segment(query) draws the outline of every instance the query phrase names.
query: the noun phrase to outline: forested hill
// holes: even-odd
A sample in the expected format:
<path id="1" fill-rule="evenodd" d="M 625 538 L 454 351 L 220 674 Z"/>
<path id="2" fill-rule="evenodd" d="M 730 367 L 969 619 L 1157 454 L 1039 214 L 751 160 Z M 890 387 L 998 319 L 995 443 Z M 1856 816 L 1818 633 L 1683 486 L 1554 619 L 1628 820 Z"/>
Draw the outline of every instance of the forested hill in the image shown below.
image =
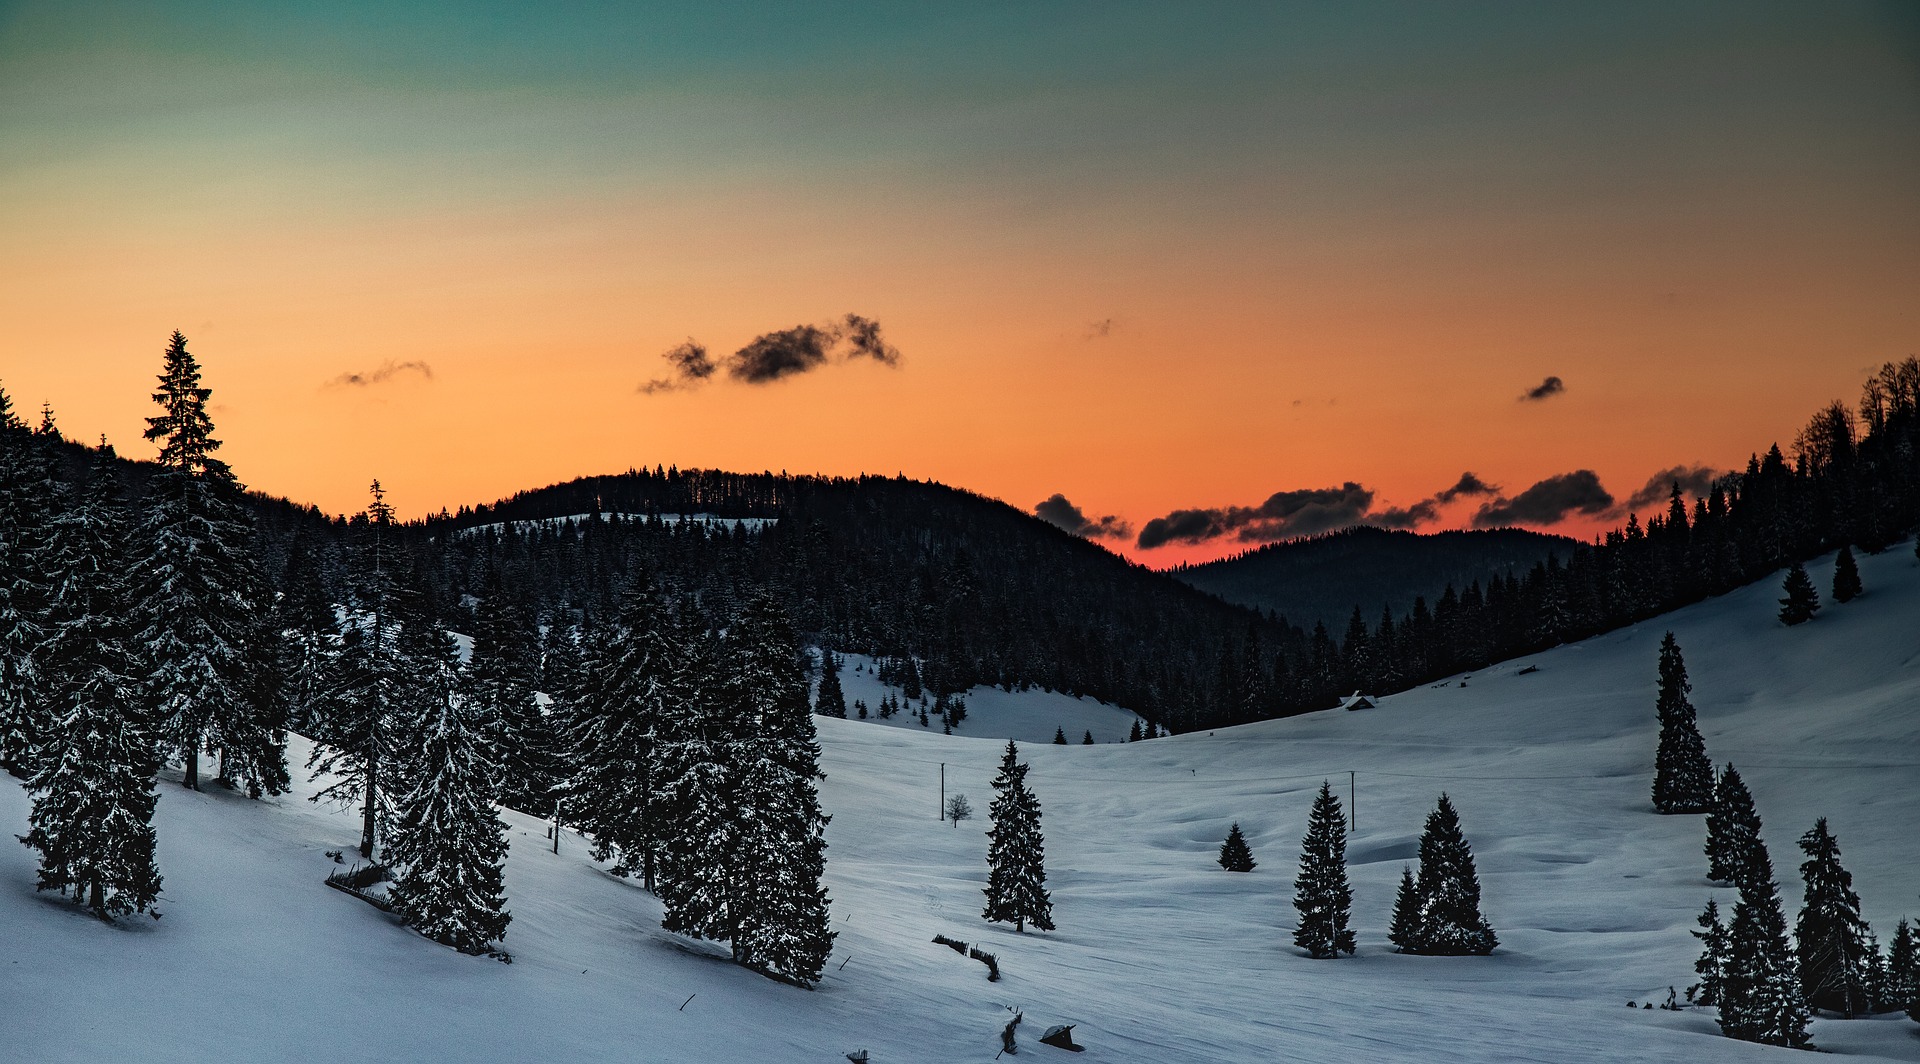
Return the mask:
<path id="1" fill-rule="evenodd" d="M 1343 625 L 1356 605 L 1374 616 L 1384 605 L 1397 615 L 1410 611 L 1417 596 L 1436 603 L 1448 585 L 1463 589 L 1476 580 L 1485 581 L 1494 574 L 1523 575 L 1551 555 L 1568 558 L 1578 544 L 1574 539 L 1514 528 L 1469 531 L 1453 530 L 1425 534 L 1363 526 L 1317 536 L 1266 545 L 1226 559 L 1169 570 L 1179 580 L 1238 604 L 1273 612 L 1301 624 Z"/>
<path id="2" fill-rule="evenodd" d="M 1224 666 L 1270 669 L 1273 653 L 1304 649 L 1306 634 L 1134 564 L 1003 503 L 945 485 L 887 477 L 834 478 L 654 469 L 576 480 L 412 525 L 414 551 L 444 604 L 484 595 L 489 573 L 541 610 L 608 615 L 627 574 L 642 566 L 681 596 L 698 596 L 702 609 L 721 617 L 751 588 L 770 585 L 784 599 L 799 628 L 834 650 L 914 659 L 926 685 L 937 692 L 981 684 L 1044 687 L 1112 701 L 1179 728 L 1316 708 L 1329 693 L 1318 691 L 1311 707 L 1278 697 L 1225 714 L 1215 682 Z M 701 522 L 654 519 L 690 514 L 775 519 L 751 531 L 728 520 Z M 581 514 L 604 516 L 577 522 L 551 520 Z"/>

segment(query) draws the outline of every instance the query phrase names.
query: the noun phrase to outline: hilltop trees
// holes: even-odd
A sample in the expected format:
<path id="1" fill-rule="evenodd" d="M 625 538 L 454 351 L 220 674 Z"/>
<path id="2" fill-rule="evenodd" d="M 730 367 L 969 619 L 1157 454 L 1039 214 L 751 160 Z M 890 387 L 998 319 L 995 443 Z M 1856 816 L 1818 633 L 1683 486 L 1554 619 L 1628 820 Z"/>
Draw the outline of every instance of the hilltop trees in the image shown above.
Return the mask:
<path id="1" fill-rule="evenodd" d="M 1044 848 L 1040 825 L 1040 804 L 1024 782 L 1029 768 L 1019 761 L 1016 745 L 1010 740 L 993 785 L 998 794 L 990 805 L 989 883 L 984 892 L 988 901 L 982 915 L 989 921 L 1014 923 L 1018 932 L 1030 924 L 1038 930 L 1053 930 L 1050 896 L 1045 888 Z"/>
<path id="2" fill-rule="evenodd" d="M 222 779 L 245 784 L 250 793 L 285 790 L 284 731 L 260 698 L 255 671 L 261 667 L 255 635 L 270 597 L 251 550 L 251 517 L 238 500 L 242 489 L 225 463 L 213 456 L 220 447 L 206 409 L 211 390 L 201 385 L 200 368 L 187 349 L 185 337 L 176 331 L 171 337 L 154 399 L 163 413 L 148 419 L 147 437 L 162 448 L 139 538 L 145 551 L 134 571 L 141 575 L 133 595 L 140 651 L 151 666 L 144 687 L 145 714 L 168 749 L 185 763 L 184 785 L 199 788 L 199 758 L 204 751 L 223 751 Z"/>
<path id="3" fill-rule="evenodd" d="M 1661 727 L 1653 792 L 1654 807 L 1663 814 L 1707 812 L 1713 804 L 1714 777 L 1697 724 L 1695 712 L 1686 695 L 1691 690 L 1680 648 L 1672 632 L 1667 632 L 1661 646 L 1659 664 L 1659 691 L 1656 708 Z"/>
<path id="4" fill-rule="evenodd" d="M 151 820 L 156 802 L 152 749 L 135 715 L 136 662 L 126 624 L 127 600 L 123 579 L 126 521 L 114 498 L 110 449 L 102 448 L 81 503 L 54 521 L 50 549 L 54 580 L 48 610 L 50 636 L 45 651 L 44 689 L 50 714 L 27 789 L 33 796 L 29 833 L 20 840 L 41 854 L 37 889 L 66 891 L 102 919 L 150 909 L 161 889 Z"/>
<path id="5" fill-rule="evenodd" d="M 1801 987 L 1809 1005 L 1851 1017 L 1871 1011 L 1878 988 L 1873 976 L 1880 954 L 1860 913 L 1858 896 L 1852 889 L 1852 877 L 1840 863 L 1840 850 L 1823 817 L 1798 842 L 1808 858 L 1799 868 L 1805 882 L 1805 899 L 1795 929 Z"/>
<path id="6" fill-rule="evenodd" d="M 1344 813 L 1325 780 L 1310 812 L 1308 832 L 1303 839 L 1294 903 L 1299 916 L 1293 942 L 1315 958 L 1336 958 L 1341 953 L 1353 954 L 1356 948 L 1355 933 L 1347 927 L 1352 893 L 1346 876 L 1345 855 L 1346 828 Z"/>
<path id="7" fill-rule="evenodd" d="M 1441 955 L 1489 954 L 1497 945 L 1497 935 L 1479 912 L 1480 890 L 1470 845 L 1461 832 L 1458 816 L 1444 792 L 1427 820 L 1419 848 L 1420 871 L 1410 894 L 1404 882 L 1396 905 L 1390 938 L 1402 953 Z"/>

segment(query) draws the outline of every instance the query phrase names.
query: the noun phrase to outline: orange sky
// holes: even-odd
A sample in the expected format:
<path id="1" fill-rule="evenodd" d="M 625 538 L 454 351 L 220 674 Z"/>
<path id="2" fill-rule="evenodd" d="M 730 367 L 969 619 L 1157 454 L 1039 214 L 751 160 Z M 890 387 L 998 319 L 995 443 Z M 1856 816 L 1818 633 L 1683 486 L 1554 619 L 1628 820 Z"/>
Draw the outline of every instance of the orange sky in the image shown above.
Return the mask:
<path id="1" fill-rule="evenodd" d="M 430 9 L 396 25 L 369 7 L 313 33 L 292 12 L 227 19 L 217 5 L 153 23 L 137 6 L 94 19 L 31 4 L 0 14 L 0 315 L 9 324 L 0 382 L 23 408 L 51 400 L 68 435 L 149 454 L 139 434 L 168 332 L 179 327 L 205 368 L 226 457 L 250 486 L 340 511 L 359 509 L 376 475 L 404 515 L 454 508 L 570 477 L 656 463 L 842 474 L 896 471 L 964 486 L 1027 508 L 1054 493 L 1136 525 L 1179 508 L 1255 505 L 1276 491 L 1361 482 L 1386 506 L 1415 503 L 1471 470 L 1512 494 L 1545 477 L 1585 467 L 1623 499 L 1660 468 L 1697 463 L 1733 468 L 1835 397 L 1852 401 L 1870 367 L 1920 351 L 1920 24 L 1896 7 L 1624 9 L 1620 18 L 1498 8 L 1397 32 L 1290 8 L 1255 26 L 1226 7 L 1169 29 L 1151 9 L 1059 9 L 1034 26 L 1012 8 L 955 27 L 880 17 L 743 30 L 682 12 L 670 26 L 628 21 L 490 25 L 453 35 Z M 902 365 L 834 364 L 787 380 L 641 395 L 668 347 L 695 336 L 721 360 L 759 334 L 853 311 L 879 320 Z M 1232 537 L 1153 550 L 1113 544 L 1156 566 L 1243 548 Z M 1516 398 L 1550 374 L 1567 390 L 1539 403 Z M 1079 49 L 1049 63 L 1050 36 Z M 1559 525 L 1585 536 L 1611 519 Z"/>

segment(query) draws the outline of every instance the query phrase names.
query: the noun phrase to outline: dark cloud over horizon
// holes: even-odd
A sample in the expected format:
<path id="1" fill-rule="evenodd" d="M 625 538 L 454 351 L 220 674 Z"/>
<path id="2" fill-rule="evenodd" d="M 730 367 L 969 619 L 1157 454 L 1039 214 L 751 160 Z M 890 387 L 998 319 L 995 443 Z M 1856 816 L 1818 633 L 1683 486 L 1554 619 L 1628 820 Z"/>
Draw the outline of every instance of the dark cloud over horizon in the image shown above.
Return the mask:
<path id="1" fill-rule="evenodd" d="M 1673 487 L 1677 484 L 1684 495 L 1694 498 L 1701 498 L 1709 495 L 1713 481 L 1723 474 L 1708 466 L 1697 465 L 1678 465 L 1661 471 L 1651 476 L 1645 484 L 1620 505 L 1618 515 L 1639 511 L 1655 504 L 1665 504 L 1670 497 Z"/>
<path id="2" fill-rule="evenodd" d="M 1360 524 L 1404 531 L 1439 519 L 1441 507 L 1460 498 L 1496 494 L 1499 489 L 1466 471 L 1453 485 L 1408 506 L 1373 510 L 1375 492 L 1351 481 L 1337 487 L 1277 492 L 1257 507 L 1181 509 L 1150 521 L 1142 528 L 1136 544 L 1145 550 L 1174 543 L 1201 543 L 1231 535 L 1242 542 L 1263 543 L 1333 532 Z"/>
<path id="3" fill-rule="evenodd" d="M 1124 538 L 1132 534 L 1132 526 L 1114 515 L 1106 515 L 1096 520 L 1090 519 L 1061 493 L 1057 493 L 1035 505 L 1033 511 L 1037 517 L 1071 534 L 1091 538 Z"/>
<path id="4" fill-rule="evenodd" d="M 389 360 L 376 369 L 365 372 L 345 372 L 327 383 L 333 387 L 364 387 L 384 383 L 401 374 L 417 372 L 423 380 L 433 380 L 433 372 L 429 364 L 423 361 L 413 360 L 397 362 Z"/>
<path id="5" fill-rule="evenodd" d="M 1550 375 L 1545 378 L 1542 383 L 1528 390 L 1519 397 L 1521 402 L 1541 401 L 1566 392 L 1566 386 L 1560 377 Z"/>
<path id="6" fill-rule="evenodd" d="M 851 312 L 837 322 L 824 325 L 799 325 L 762 334 L 726 358 L 725 367 L 729 379 L 743 384 L 761 385 L 813 371 L 829 363 L 838 351 L 841 363 L 862 357 L 895 368 L 901 363 L 901 352 L 882 337 L 879 322 Z M 671 375 L 642 383 L 637 390 L 643 394 L 696 388 L 711 379 L 719 368 L 703 344 L 692 339 L 661 354 L 670 364 Z"/>
<path id="7" fill-rule="evenodd" d="M 1473 517 L 1472 524 L 1474 528 L 1489 528 L 1516 525 L 1552 525 L 1574 515 L 1603 516 L 1615 507 L 1615 499 L 1602 485 L 1594 471 L 1583 469 L 1545 478 L 1511 498 L 1500 496 L 1482 505 Z"/>

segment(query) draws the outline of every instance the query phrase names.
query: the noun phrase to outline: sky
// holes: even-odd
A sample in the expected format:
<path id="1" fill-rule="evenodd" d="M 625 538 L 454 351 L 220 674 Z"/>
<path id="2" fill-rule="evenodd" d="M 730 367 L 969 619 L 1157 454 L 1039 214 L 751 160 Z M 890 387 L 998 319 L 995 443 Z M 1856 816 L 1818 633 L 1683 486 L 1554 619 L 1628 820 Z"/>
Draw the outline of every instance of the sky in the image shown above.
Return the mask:
<path id="1" fill-rule="evenodd" d="M 1155 567 L 1217 556 L 1362 519 L 1428 530 L 1507 522 L 1591 537 L 1672 478 L 1694 486 L 1793 434 L 1826 401 L 1852 401 L 1872 368 L 1920 352 L 1920 6 L 1909 3 L 827 4 L 0 3 L 0 385 L 28 411 L 50 401 L 66 435 L 150 457 L 141 433 L 168 334 L 179 328 L 204 368 L 224 456 L 249 486 L 340 512 L 359 511 L 376 476 L 402 515 L 420 516 L 571 478 L 657 465 L 937 479 L 1035 510 Z"/>

